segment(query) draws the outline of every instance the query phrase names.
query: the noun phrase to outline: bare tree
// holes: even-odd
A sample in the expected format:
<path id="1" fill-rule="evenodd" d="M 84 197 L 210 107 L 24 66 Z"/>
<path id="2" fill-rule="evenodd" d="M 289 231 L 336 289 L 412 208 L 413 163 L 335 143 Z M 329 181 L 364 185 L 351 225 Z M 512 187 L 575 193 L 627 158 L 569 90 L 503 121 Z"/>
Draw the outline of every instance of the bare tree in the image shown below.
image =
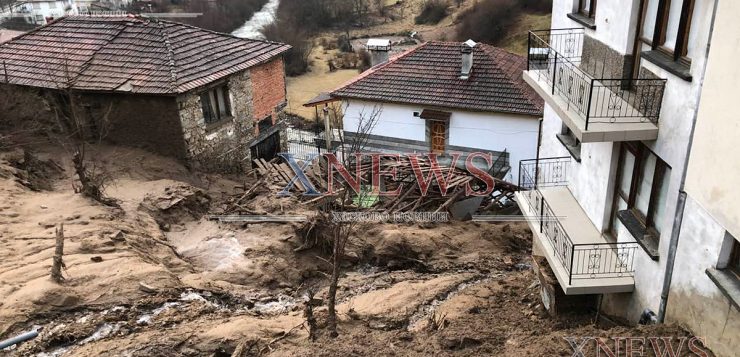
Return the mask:
<path id="1" fill-rule="evenodd" d="M 0 0 L 0 12 L 8 11 L 9 12 L 14 12 L 14 6 L 21 3 L 19 0 Z"/>
<path id="2" fill-rule="evenodd" d="M 56 86 L 56 90 L 44 92 L 46 101 L 52 109 L 61 134 L 60 141 L 62 147 L 72 146 L 72 159 L 75 171 L 78 177 L 79 185 L 73 185 L 75 191 L 106 205 L 111 206 L 118 206 L 116 201 L 105 196 L 104 192 L 107 184 L 110 180 L 110 176 L 101 168 L 87 163 L 87 141 L 91 138 L 96 138 L 100 143 L 110 128 L 109 116 L 112 109 L 112 104 L 97 118 L 88 117 L 80 103 L 80 95 L 74 91 L 73 87 L 75 76 L 68 60 L 64 58 L 59 66 L 50 66 L 50 72 L 57 68 L 61 73 L 61 78 L 53 73 L 49 74 Z"/>
<path id="3" fill-rule="evenodd" d="M 385 4 L 385 0 L 373 0 L 373 5 L 375 9 L 379 15 L 385 17 L 387 13 Z"/>
<path id="4" fill-rule="evenodd" d="M 345 255 L 345 249 L 357 227 L 357 222 L 350 220 L 341 220 L 332 219 L 329 206 L 326 206 L 326 221 L 329 225 L 332 238 L 331 274 L 327 302 L 328 311 L 327 324 L 331 337 L 338 337 L 337 326 L 336 303 L 336 296 L 341 269 L 342 261 Z M 340 130 L 340 136 L 342 160 L 345 167 L 349 167 L 353 164 L 361 164 L 353 161 L 355 153 L 362 153 L 382 111 L 382 106 L 374 106 L 370 113 L 366 114 L 364 110 L 360 112 L 358 119 L 357 130 L 350 140 L 345 140 Z M 345 188 L 340 193 L 338 211 L 345 212 L 349 207 L 351 190 Z M 358 197 L 360 202 L 364 201 L 364 196 L 370 194 L 361 187 L 360 192 L 355 193 Z M 338 111 L 342 108 L 333 107 L 335 112 L 334 117 L 338 121 L 344 115 Z"/>

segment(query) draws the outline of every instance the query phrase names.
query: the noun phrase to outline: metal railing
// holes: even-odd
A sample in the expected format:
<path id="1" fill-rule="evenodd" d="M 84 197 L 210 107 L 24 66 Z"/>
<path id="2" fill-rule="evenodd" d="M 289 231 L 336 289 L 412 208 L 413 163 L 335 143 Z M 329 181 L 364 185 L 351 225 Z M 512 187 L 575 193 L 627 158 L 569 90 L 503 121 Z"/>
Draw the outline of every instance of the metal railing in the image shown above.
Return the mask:
<path id="1" fill-rule="evenodd" d="M 599 46 L 600 50 L 587 46 L 583 29 L 531 30 L 528 37 L 528 70 L 536 74 L 538 80 L 544 80 L 550 87 L 551 92 L 565 101 L 568 109 L 577 112 L 585 121 L 585 131 L 591 123 L 628 123 L 649 121 L 657 125 L 661 107 L 666 80 L 647 78 L 624 78 L 622 72 L 624 66 L 610 66 L 606 46 Z"/>
<path id="2" fill-rule="evenodd" d="M 586 244 L 575 244 L 548 202 L 540 189 L 548 187 L 566 186 L 568 182 L 567 178 L 571 161 L 569 157 L 555 157 L 520 161 L 519 174 L 519 186 L 525 191 L 521 192 L 535 217 L 539 232 L 543 234 L 554 251 L 555 257 L 568 274 L 569 284 L 575 279 L 614 278 L 634 275 L 634 256 L 638 246 L 635 242 L 600 243 Z"/>

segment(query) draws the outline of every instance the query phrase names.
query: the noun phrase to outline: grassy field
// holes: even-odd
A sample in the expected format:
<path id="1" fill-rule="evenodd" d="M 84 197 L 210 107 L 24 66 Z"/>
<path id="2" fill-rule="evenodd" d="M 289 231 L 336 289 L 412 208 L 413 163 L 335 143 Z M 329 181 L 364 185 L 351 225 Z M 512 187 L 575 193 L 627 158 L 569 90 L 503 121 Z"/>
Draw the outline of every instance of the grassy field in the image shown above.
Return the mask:
<path id="1" fill-rule="evenodd" d="M 518 22 L 502 42 L 500 46 L 512 52 L 523 56 L 526 55 L 527 49 L 527 34 L 529 30 L 544 29 L 549 29 L 551 22 L 551 14 L 542 15 L 524 14 Z"/>

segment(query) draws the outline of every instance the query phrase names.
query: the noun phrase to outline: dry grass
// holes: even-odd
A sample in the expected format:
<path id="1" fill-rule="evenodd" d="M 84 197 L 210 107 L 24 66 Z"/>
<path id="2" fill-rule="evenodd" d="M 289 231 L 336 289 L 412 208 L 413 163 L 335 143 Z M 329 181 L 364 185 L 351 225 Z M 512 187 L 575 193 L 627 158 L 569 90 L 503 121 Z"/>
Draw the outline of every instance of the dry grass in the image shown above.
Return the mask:
<path id="1" fill-rule="evenodd" d="M 338 70 L 331 73 L 326 60 L 333 57 L 337 50 L 325 51 L 322 47 L 317 46 L 310 57 L 312 62 L 310 66 L 310 71 L 300 76 L 287 78 L 287 85 L 288 103 L 287 112 L 310 120 L 314 119 L 315 113 L 314 108 L 308 108 L 302 105 L 322 92 L 327 92 L 337 88 L 344 83 L 359 75 L 358 71 L 354 69 Z"/>
<path id="2" fill-rule="evenodd" d="M 501 46 L 511 52 L 521 55 L 526 55 L 527 49 L 527 35 L 528 31 L 538 29 L 549 29 L 551 22 L 551 14 L 540 15 L 534 14 L 523 14 L 520 19 L 505 38 L 501 41 Z"/>

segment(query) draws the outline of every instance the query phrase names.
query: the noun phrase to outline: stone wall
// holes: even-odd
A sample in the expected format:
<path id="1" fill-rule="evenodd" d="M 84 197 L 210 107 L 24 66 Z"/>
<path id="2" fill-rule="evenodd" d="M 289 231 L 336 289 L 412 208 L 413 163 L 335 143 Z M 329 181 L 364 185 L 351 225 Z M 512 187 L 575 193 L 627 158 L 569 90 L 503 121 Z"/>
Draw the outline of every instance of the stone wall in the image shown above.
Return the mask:
<path id="1" fill-rule="evenodd" d="M 183 128 L 183 137 L 186 143 L 188 159 L 194 167 L 208 171 L 237 172 L 243 169 L 245 161 L 249 161 L 249 154 L 244 144 L 254 136 L 255 124 L 252 118 L 251 86 L 249 71 L 243 71 L 218 84 L 226 84 L 229 90 L 229 97 L 232 116 L 216 123 L 206 124 L 203 113 L 200 97 L 200 92 L 191 92 L 178 97 L 180 122 Z"/>
<path id="2" fill-rule="evenodd" d="M 602 42 L 587 35 L 584 35 L 582 57 L 580 67 L 595 78 L 610 78 L 621 79 L 629 76 L 633 62 L 633 56 L 621 54 Z"/>
<path id="3" fill-rule="evenodd" d="M 279 119 L 286 96 L 285 81 L 282 57 L 239 73 L 213 85 L 227 84 L 232 116 L 217 123 L 206 124 L 204 118 L 200 100 L 200 93 L 213 87 L 205 87 L 201 90 L 185 94 L 178 97 L 180 121 L 181 121 L 189 160 L 197 167 L 208 171 L 239 172 L 251 166 L 249 147 L 258 135 L 258 121 L 270 115 L 274 124 Z"/>

